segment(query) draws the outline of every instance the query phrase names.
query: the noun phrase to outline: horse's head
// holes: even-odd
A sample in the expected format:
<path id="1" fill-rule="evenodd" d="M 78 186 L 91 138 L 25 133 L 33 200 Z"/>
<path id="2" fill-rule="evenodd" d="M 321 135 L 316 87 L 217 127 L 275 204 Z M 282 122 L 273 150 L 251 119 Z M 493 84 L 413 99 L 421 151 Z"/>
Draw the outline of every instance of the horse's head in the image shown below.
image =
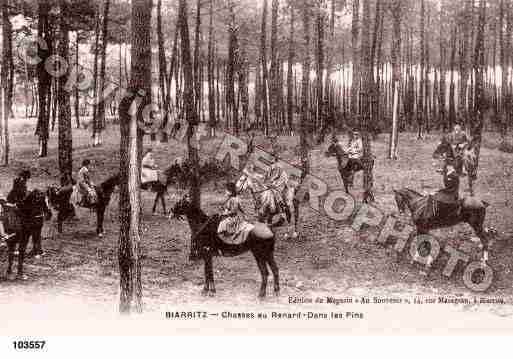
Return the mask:
<path id="1" fill-rule="evenodd" d="M 423 195 L 413 190 L 406 188 L 402 188 L 397 190 L 393 189 L 395 201 L 398 209 L 400 213 L 404 213 L 406 209 L 406 208 L 410 208 L 410 204 L 416 200 L 422 197 Z"/>
<path id="2" fill-rule="evenodd" d="M 401 191 L 393 189 L 395 201 L 399 212 L 400 213 L 404 213 L 406 209 L 406 200 L 405 196 L 401 193 Z"/>
<path id="3" fill-rule="evenodd" d="M 182 220 L 184 216 L 187 216 L 191 209 L 191 203 L 189 199 L 188 195 L 184 195 L 179 201 L 175 203 L 174 207 L 171 209 L 172 217 L 173 218 L 180 220 Z"/>
<path id="4" fill-rule="evenodd" d="M 118 173 L 114 175 L 113 175 L 106 180 L 100 184 L 101 191 L 102 191 L 104 195 L 110 197 L 110 196 L 114 190 L 114 188 L 120 184 L 120 174 Z"/>
<path id="5" fill-rule="evenodd" d="M 164 176 L 165 174 L 167 181 L 166 179 L 167 184 L 169 184 L 174 180 L 179 180 L 182 170 L 179 162 L 176 162 L 164 171 Z"/>

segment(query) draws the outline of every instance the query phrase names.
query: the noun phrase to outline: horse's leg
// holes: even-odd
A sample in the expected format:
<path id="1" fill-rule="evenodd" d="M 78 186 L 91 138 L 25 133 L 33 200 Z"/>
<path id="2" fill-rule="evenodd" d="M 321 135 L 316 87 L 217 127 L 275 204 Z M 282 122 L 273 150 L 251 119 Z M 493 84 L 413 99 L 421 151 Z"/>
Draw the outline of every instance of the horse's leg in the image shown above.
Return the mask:
<path id="1" fill-rule="evenodd" d="M 35 255 L 39 255 L 43 254 L 41 239 L 41 235 L 42 227 L 43 225 L 39 226 L 31 229 L 31 234 L 33 246 L 33 251 Z"/>
<path id="2" fill-rule="evenodd" d="M 263 299 L 266 295 L 266 291 L 269 272 L 268 271 L 266 263 L 266 258 L 260 253 L 253 251 L 253 254 L 257 263 L 262 279 L 262 281 L 258 297 Z"/>
<path id="3" fill-rule="evenodd" d="M 25 254 L 29 238 L 29 235 L 28 235 L 24 233 L 21 236 L 21 241 L 20 239 L 19 244 L 18 267 L 17 278 L 23 280 L 27 279 L 27 278 L 23 273 L 23 267 L 25 256 Z"/>
<path id="4" fill-rule="evenodd" d="M 16 246 L 19 241 L 19 234 L 14 235 L 16 236 L 10 238 L 7 242 L 8 248 L 8 262 L 7 273 L 8 279 L 12 279 L 8 277 L 10 277 L 12 273 L 12 266 L 14 259 L 14 253 L 16 249 Z"/>
<path id="5" fill-rule="evenodd" d="M 167 213 L 165 200 L 165 196 L 164 196 L 167 192 L 165 191 L 163 192 L 162 192 L 161 196 L 160 196 L 162 208 L 163 208 L 164 214 L 165 216 Z"/>
<path id="6" fill-rule="evenodd" d="M 486 211 L 483 207 L 479 212 L 474 215 L 464 219 L 464 221 L 468 223 L 472 228 L 478 238 L 479 238 L 483 248 L 482 261 L 485 265 L 488 260 L 490 242 L 487 234 L 484 230 L 483 225 L 485 217 Z"/>
<path id="7" fill-rule="evenodd" d="M 208 269 L 209 287 L 209 296 L 213 297 L 214 296 L 216 292 L 214 280 L 213 263 L 213 258 L 212 254 L 209 254 L 208 257 Z"/>
<path id="8" fill-rule="evenodd" d="M 152 209 L 152 214 L 154 214 L 155 213 L 159 198 L 160 198 L 161 194 L 159 190 L 157 190 Z"/>
<path id="9" fill-rule="evenodd" d="M 96 232 L 99 237 L 102 237 L 104 232 L 103 225 L 105 208 L 102 206 L 101 206 L 96 209 L 97 214 L 97 228 Z"/>
<path id="10" fill-rule="evenodd" d="M 208 255 L 207 255 L 203 258 L 204 260 L 204 286 L 201 294 L 205 296 L 208 295 L 209 289 L 209 280 L 210 282 L 209 273 L 209 262 Z"/>
<path id="11" fill-rule="evenodd" d="M 467 173 L 468 178 L 468 182 L 469 188 L 470 196 L 474 196 L 473 185 L 473 180 L 471 175 Z"/>
<path id="12" fill-rule="evenodd" d="M 57 224 L 58 232 L 60 235 L 63 231 L 63 223 L 65 215 L 61 212 L 63 211 L 59 211 L 57 215 Z"/>
<path id="13" fill-rule="evenodd" d="M 292 235 L 293 238 L 297 238 L 298 236 L 298 229 L 299 211 L 299 200 L 298 200 L 294 198 L 292 202 L 293 203 L 294 211 L 294 231 Z"/>
<path id="14" fill-rule="evenodd" d="M 273 275 L 274 291 L 275 295 L 278 296 L 280 291 L 279 278 L 279 270 L 275 260 L 273 251 L 272 248 L 269 254 L 268 252 L 267 259 L 267 263 L 268 263 Z"/>

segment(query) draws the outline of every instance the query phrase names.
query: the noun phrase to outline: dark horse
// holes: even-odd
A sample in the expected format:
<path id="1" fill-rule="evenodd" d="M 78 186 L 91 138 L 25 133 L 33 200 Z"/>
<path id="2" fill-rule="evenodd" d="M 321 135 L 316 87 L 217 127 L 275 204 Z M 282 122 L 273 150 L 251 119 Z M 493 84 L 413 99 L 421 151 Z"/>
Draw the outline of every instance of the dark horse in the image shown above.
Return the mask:
<path id="1" fill-rule="evenodd" d="M 374 164 L 374 157 L 364 158 L 357 162 L 355 161 L 349 161 L 349 155 L 345 152 L 341 146 L 335 143 L 331 143 L 328 148 L 325 154 L 327 157 L 336 156 L 338 169 L 342 179 L 345 191 L 349 194 L 349 187 L 352 186 L 354 174 L 360 171 L 363 171 L 366 166 L 372 171 Z M 351 162 L 352 165 L 348 166 Z M 372 194 L 366 194 L 367 196 Z"/>
<path id="2" fill-rule="evenodd" d="M 120 178 L 119 174 L 115 174 L 103 182 L 99 186 L 95 186 L 95 190 L 97 194 L 97 203 L 87 207 L 96 211 L 97 217 L 97 221 L 96 232 L 98 236 L 102 237 L 104 232 L 103 225 L 105 211 L 109 203 L 115 187 L 119 185 Z M 71 217 L 74 211 L 71 211 L 72 206 L 69 202 L 70 197 L 73 190 L 73 186 L 65 186 L 60 189 L 53 187 L 49 187 L 47 192 L 50 204 L 58 213 L 57 217 L 58 223 L 58 230 L 60 234 L 62 231 L 62 225 L 63 221 Z"/>
<path id="3" fill-rule="evenodd" d="M 410 211 L 418 234 L 427 234 L 429 230 L 434 229 L 452 226 L 461 223 L 466 223 L 470 225 L 480 240 L 483 247 L 483 262 L 488 261 L 489 241 L 488 234 L 483 225 L 486 213 L 486 209 L 489 205 L 488 203 L 471 196 L 461 200 L 461 211 L 447 211 L 444 206 L 440 206 L 436 214 L 428 217 L 421 215 L 417 215 L 419 208 L 424 202 L 420 200 L 425 196 L 415 191 L 407 188 L 403 188 L 398 190 L 394 190 L 395 200 L 400 213 L 404 213 L 407 206 Z"/>
<path id="4" fill-rule="evenodd" d="M 1 203 L 2 209 L 2 219 L 6 232 L 13 235 L 7 240 L 8 254 L 8 263 L 7 274 L 8 278 L 12 279 L 12 266 L 15 255 L 16 247 L 18 244 L 18 259 L 17 278 L 24 280 L 28 278 L 23 274 L 23 266 L 28 242 L 31 237 L 34 245 L 33 252 L 36 254 L 41 251 L 40 244 L 42 227 L 45 219 L 50 221 L 52 214 L 47 204 L 47 199 L 44 192 L 36 189 L 27 194 L 18 206 L 7 205 L 5 202 Z"/>
<path id="5" fill-rule="evenodd" d="M 181 169 L 180 165 L 177 162 L 163 172 L 164 177 L 164 181 L 162 182 L 159 181 L 151 183 L 146 183 L 140 186 L 142 190 L 148 190 L 156 193 L 152 209 L 152 213 L 155 213 L 156 209 L 159 199 L 160 199 L 162 207 L 164 214 L 167 214 L 166 207 L 165 199 L 165 195 L 168 194 L 167 189 L 174 181 L 180 173 Z"/>
<path id="6" fill-rule="evenodd" d="M 433 153 L 433 158 L 436 159 L 441 160 L 446 164 L 453 164 L 457 173 L 461 176 L 464 168 L 468 177 L 468 182 L 470 194 L 474 195 L 473 184 L 477 177 L 477 156 L 475 142 L 468 145 L 461 150 L 461 153 L 457 153 L 453 148 L 450 142 L 446 136 L 444 136 Z"/>
<path id="7" fill-rule="evenodd" d="M 184 197 L 176 203 L 172 211 L 174 218 L 181 219 L 185 216 L 190 226 L 194 228 L 199 228 L 194 241 L 196 248 L 193 248 L 204 261 L 205 286 L 204 284 L 203 294 L 214 295 L 215 291 L 213 271 L 213 256 L 219 254 L 220 251 L 223 256 L 236 256 L 246 252 L 251 251 L 255 258 L 262 277 L 262 281 L 259 293 L 260 298 L 265 297 L 269 272 L 268 272 L 267 264 L 272 272 L 274 280 L 274 291 L 277 296 L 279 293 L 279 274 L 278 267 L 275 261 L 274 256 L 275 237 L 268 227 L 262 224 L 255 223 L 255 227 L 249 235 L 247 240 L 241 244 L 227 244 L 218 236 L 217 231 L 219 224 L 223 218 L 220 215 L 208 216 L 199 208 L 195 208 L 189 201 L 187 197 Z"/>

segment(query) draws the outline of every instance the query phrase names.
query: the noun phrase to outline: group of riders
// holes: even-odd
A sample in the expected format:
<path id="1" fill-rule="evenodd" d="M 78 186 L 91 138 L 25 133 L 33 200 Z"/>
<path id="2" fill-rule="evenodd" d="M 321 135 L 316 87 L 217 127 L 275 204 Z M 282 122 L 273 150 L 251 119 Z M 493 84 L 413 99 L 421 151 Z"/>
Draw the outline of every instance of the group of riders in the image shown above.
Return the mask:
<path id="1" fill-rule="evenodd" d="M 226 197 L 223 205 L 222 214 L 224 218 L 219 225 L 218 234 L 222 237 L 230 237 L 237 233 L 244 221 L 245 214 L 239 196 L 239 190 L 234 182 L 228 182 L 226 186 Z M 432 211 L 440 206 L 458 206 L 459 200 L 459 178 L 462 173 L 453 163 L 445 162 L 442 168 L 436 171 L 443 175 L 443 188 L 427 196 L 430 206 L 428 210 Z M 271 153 L 274 159 L 265 175 L 258 175 L 254 171 L 253 175 L 258 176 L 274 201 L 275 213 L 282 213 L 287 206 L 284 191 L 288 178 L 286 173 L 279 163 L 277 153 Z M 85 158 L 77 174 L 76 184 L 72 176 L 62 177 L 61 186 L 76 185 L 80 198 L 77 202 L 80 206 L 90 208 L 94 207 L 98 200 L 98 195 L 90 175 L 91 160 Z M 348 158 L 346 170 L 352 174 L 362 168 L 363 146 L 362 136 L 357 130 L 349 131 L 349 141 L 345 144 L 341 143 L 334 134 L 330 140 L 342 149 Z M 152 149 L 148 149 L 143 156 L 141 170 L 141 188 L 147 188 L 164 180 L 162 173 L 156 165 Z M 31 176 L 30 171 L 24 169 L 14 180 L 12 189 L 4 202 L 6 206 L 17 206 L 27 194 L 27 183 Z M 459 154 L 468 144 L 468 139 L 460 125 L 456 125 L 453 131 L 448 137 L 455 153 Z M 42 254 L 41 243 L 34 243 L 34 253 L 38 255 Z M 7 239 L 9 236 L 5 231 L 0 220 L 0 238 Z M 352 176 L 349 183 L 352 185 Z"/>

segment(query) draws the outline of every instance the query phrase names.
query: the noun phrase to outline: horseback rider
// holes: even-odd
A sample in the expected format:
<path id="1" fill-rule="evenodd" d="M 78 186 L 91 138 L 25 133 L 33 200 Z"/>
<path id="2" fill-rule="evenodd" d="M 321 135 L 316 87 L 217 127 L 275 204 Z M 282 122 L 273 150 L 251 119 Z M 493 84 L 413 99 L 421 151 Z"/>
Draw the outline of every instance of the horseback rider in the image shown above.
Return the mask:
<path id="1" fill-rule="evenodd" d="M 285 197 L 284 191 L 288 180 L 286 172 L 282 168 L 279 163 L 279 159 L 275 151 L 272 152 L 273 159 L 265 178 L 265 182 L 267 186 L 273 193 L 276 200 L 275 206 L 279 207 L 283 210 L 287 209 L 286 208 Z"/>
<path id="2" fill-rule="evenodd" d="M 355 130 L 350 132 L 348 144 L 343 150 L 349 155 L 349 161 L 348 166 L 355 167 L 358 165 L 361 165 L 361 159 L 363 156 L 363 143 L 361 135 L 359 131 Z"/>
<path id="3" fill-rule="evenodd" d="M 445 169 L 443 175 L 443 179 L 444 187 L 430 195 L 433 202 L 432 213 L 438 214 L 442 208 L 444 213 L 450 212 L 457 213 L 461 209 L 459 197 L 459 186 L 460 182 L 459 177 L 453 165 L 448 164 Z"/>
<path id="4" fill-rule="evenodd" d="M 466 135 L 463 131 L 461 126 L 457 124 L 458 125 L 455 125 L 452 133 L 450 134 L 448 139 L 452 146 L 455 153 L 455 154 L 460 155 L 465 147 L 468 145 L 468 139 Z"/>
<path id="5" fill-rule="evenodd" d="M 158 167 L 155 162 L 153 154 L 153 151 L 150 147 L 146 152 L 142 160 L 141 165 L 141 185 L 150 185 L 154 184 L 159 181 L 159 173 L 157 169 Z"/>
<path id="6" fill-rule="evenodd" d="M 89 167 L 91 163 L 89 159 L 83 159 L 82 166 L 79 171 L 77 176 L 79 181 L 77 181 L 79 190 L 82 196 L 81 204 L 80 205 L 85 207 L 93 205 L 97 203 L 97 194 L 94 188 L 94 185 L 90 178 Z"/>
<path id="7" fill-rule="evenodd" d="M 18 206 L 23 200 L 27 195 L 28 192 L 27 185 L 28 180 L 31 178 L 31 172 L 28 170 L 22 170 L 18 175 L 13 181 L 13 186 L 7 197 L 7 202 Z"/>
<path id="8" fill-rule="evenodd" d="M 353 187 L 354 173 L 363 168 L 362 162 L 363 152 L 363 141 L 360 133 L 356 130 L 349 131 L 349 139 L 347 145 L 345 146 L 338 140 L 335 134 L 332 135 L 332 142 L 341 147 L 343 151 L 347 154 L 348 160 L 344 170 L 351 174 L 347 178 L 349 187 Z"/>
<path id="9" fill-rule="evenodd" d="M 240 227 L 242 220 L 242 215 L 245 214 L 241 206 L 240 199 L 237 192 L 236 184 L 232 182 L 228 182 L 226 186 L 226 193 L 228 197 L 223 206 L 223 211 L 221 215 L 225 217 L 220 223 L 218 229 L 218 234 L 223 237 L 228 237 L 236 233 Z"/>

